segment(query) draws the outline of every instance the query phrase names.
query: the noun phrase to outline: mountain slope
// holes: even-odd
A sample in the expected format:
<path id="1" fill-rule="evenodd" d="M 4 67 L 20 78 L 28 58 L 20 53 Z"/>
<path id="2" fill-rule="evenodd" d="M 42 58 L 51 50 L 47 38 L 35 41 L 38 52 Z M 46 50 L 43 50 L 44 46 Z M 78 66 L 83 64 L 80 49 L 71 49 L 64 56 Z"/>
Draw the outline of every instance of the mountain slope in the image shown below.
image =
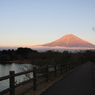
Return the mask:
<path id="1" fill-rule="evenodd" d="M 88 42 L 83 40 L 76 36 L 72 34 L 68 34 L 64 36 L 57 40 L 50 43 L 48 43 L 41 46 L 47 46 L 52 47 L 56 46 L 67 47 L 95 47 L 95 45 L 92 44 Z"/>

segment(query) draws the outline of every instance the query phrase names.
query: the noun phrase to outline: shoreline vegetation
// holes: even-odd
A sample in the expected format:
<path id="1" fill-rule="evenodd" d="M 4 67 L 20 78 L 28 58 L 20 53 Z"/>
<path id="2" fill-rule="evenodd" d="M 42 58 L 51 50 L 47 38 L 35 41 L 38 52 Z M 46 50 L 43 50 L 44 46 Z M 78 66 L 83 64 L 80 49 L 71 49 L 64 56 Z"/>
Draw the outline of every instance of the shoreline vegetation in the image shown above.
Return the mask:
<path id="1" fill-rule="evenodd" d="M 14 63 L 25 64 L 32 64 L 31 61 L 32 60 L 12 60 L 10 61 L 0 61 L 0 64 L 10 64 Z"/>
<path id="2" fill-rule="evenodd" d="M 31 60 L 10 60 L 12 61 L 7 61 L 5 62 L 12 63 L 16 63 L 27 64 L 31 64 Z"/>
<path id="3" fill-rule="evenodd" d="M 55 64 L 59 64 L 69 62 L 76 62 L 85 60 L 90 61 L 95 63 L 95 50 L 82 50 L 75 52 L 70 52 L 66 50 L 65 50 L 62 52 L 52 50 L 48 50 L 44 52 L 39 52 L 35 50 L 28 48 L 24 48 L 20 47 L 16 50 L 11 49 L 13 50 L 8 49 L 10 50 L 4 50 L 0 51 L 0 63 L 3 63 L 1 64 L 6 63 L 4 64 L 9 63 L 15 63 L 26 64 L 30 63 L 28 64 L 42 65 L 49 64 L 47 65 Z"/>

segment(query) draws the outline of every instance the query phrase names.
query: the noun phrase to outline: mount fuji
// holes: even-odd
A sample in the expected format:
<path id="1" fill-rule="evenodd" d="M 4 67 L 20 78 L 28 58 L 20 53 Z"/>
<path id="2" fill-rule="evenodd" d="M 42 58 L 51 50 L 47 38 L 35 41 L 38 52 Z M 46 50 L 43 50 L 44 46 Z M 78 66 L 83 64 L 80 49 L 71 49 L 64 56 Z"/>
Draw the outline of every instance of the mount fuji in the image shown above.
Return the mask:
<path id="1" fill-rule="evenodd" d="M 95 48 L 95 45 L 80 38 L 72 34 L 68 34 L 52 42 L 41 45 L 42 46 L 54 47 L 58 46 L 59 47 L 84 47 L 91 48 Z"/>

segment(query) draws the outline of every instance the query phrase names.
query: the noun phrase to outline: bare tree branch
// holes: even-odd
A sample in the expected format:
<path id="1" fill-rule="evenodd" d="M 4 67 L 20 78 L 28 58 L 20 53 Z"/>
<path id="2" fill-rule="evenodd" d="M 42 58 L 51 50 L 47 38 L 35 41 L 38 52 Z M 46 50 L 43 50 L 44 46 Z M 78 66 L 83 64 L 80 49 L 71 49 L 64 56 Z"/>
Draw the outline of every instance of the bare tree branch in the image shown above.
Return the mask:
<path id="1" fill-rule="evenodd" d="M 95 32 L 95 27 L 93 27 L 92 28 Z"/>

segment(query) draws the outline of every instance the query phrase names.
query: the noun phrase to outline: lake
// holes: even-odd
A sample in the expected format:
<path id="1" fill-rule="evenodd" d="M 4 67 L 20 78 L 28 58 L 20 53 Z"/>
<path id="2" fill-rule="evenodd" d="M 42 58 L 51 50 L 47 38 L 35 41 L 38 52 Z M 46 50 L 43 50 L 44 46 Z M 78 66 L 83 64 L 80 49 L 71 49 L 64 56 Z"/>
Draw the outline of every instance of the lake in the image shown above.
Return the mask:
<path id="1" fill-rule="evenodd" d="M 4 76 L 9 75 L 9 71 L 15 71 L 15 73 L 17 73 L 21 72 L 25 70 L 31 69 L 32 68 L 32 64 L 26 64 L 12 63 L 10 64 L 0 63 L 0 77 Z M 1 91 L 9 87 L 9 80 L 4 80 L 6 81 L 1 81 L 0 84 L 0 91 Z M 21 80 L 25 80 L 26 76 L 24 75 L 20 76 L 15 78 L 16 82 L 17 83 L 23 81 Z M 29 76 L 33 77 L 33 74 L 32 74 Z"/>

